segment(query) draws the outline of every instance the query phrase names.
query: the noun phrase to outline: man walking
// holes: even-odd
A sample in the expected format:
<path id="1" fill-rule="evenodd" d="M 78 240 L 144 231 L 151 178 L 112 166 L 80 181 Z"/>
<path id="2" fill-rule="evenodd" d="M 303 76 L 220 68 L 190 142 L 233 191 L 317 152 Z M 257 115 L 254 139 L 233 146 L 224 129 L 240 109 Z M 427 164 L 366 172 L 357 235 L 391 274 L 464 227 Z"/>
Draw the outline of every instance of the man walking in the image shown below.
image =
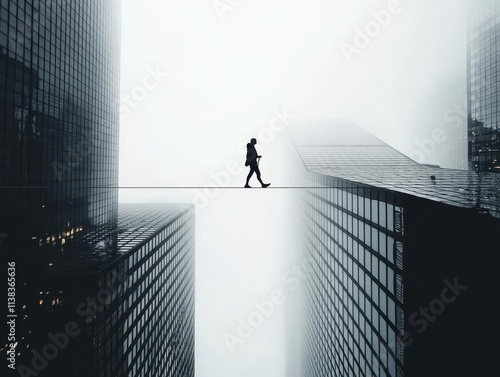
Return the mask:
<path id="1" fill-rule="evenodd" d="M 246 181 L 245 188 L 252 188 L 249 185 L 249 181 L 254 173 L 254 171 L 257 175 L 257 178 L 261 184 L 263 188 L 267 188 L 271 183 L 264 183 L 261 179 L 261 175 L 258 164 L 258 160 L 263 156 L 259 156 L 256 151 L 255 146 L 257 144 L 257 140 L 253 137 L 247 145 L 247 150 L 245 166 L 250 166 L 250 171 L 247 177 Z"/>

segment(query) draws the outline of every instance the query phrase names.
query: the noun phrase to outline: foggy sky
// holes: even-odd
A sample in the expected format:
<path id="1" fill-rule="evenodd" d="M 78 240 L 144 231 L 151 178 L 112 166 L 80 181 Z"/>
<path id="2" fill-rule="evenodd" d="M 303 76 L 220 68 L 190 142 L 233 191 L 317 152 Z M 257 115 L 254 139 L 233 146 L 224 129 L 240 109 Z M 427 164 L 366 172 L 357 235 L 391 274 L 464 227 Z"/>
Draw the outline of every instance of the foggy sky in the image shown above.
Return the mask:
<path id="1" fill-rule="evenodd" d="M 243 145 L 252 137 L 259 137 L 257 149 L 263 156 L 261 163 L 263 178 L 274 186 L 287 186 L 290 182 L 287 170 L 287 128 L 304 120 L 325 119 L 345 120 L 359 125 L 402 152 L 421 162 L 459 168 L 458 157 L 466 120 L 462 113 L 466 96 L 465 14 L 463 1 L 451 0 L 388 1 L 292 0 L 213 1 L 209 0 L 124 0 L 122 19 L 122 88 L 120 146 L 120 186 L 243 186 L 246 174 Z M 284 305 L 278 307 L 255 332 L 231 353 L 224 342 L 223 333 L 235 331 L 239 317 L 246 318 L 254 309 L 254 301 L 265 300 L 276 289 L 292 295 L 282 277 L 290 268 L 289 224 L 291 192 L 283 190 L 239 190 L 209 191 L 211 198 L 201 189 L 185 190 L 121 190 L 121 201 L 172 202 L 197 200 L 205 205 L 198 212 L 196 226 L 196 306 L 196 377 L 285 377 Z M 367 26 L 372 34 L 366 46 L 356 45 L 359 29 L 366 33 Z M 227 4 L 232 10 L 217 13 L 214 4 Z M 347 44 L 360 51 L 346 57 Z"/>

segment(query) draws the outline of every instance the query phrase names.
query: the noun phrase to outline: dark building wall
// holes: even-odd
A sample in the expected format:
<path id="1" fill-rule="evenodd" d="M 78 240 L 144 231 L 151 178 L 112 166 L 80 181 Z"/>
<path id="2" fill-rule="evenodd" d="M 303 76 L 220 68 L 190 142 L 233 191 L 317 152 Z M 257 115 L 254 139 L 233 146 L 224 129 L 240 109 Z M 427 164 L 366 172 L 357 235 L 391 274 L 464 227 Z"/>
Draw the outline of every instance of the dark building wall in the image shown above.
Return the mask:
<path id="1" fill-rule="evenodd" d="M 500 260 L 496 247 L 500 222 L 487 214 L 480 214 L 475 210 L 458 208 L 434 202 L 407 197 L 405 208 L 404 294 L 405 300 L 405 376 L 481 375 L 493 375 L 496 369 L 495 356 L 500 350 L 497 339 L 500 334 L 495 299 L 498 283 L 495 277 Z M 450 286 L 458 291 L 454 293 Z"/>
<path id="2" fill-rule="evenodd" d="M 129 219 L 120 218 L 124 222 L 133 222 L 138 227 L 164 222 L 160 227 L 149 227 L 149 236 L 134 246 L 127 252 L 104 258 L 102 263 L 98 263 L 87 250 L 73 250 L 83 256 L 74 255 L 71 261 L 66 261 L 63 268 L 51 273 L 50 269 L 36 282 L 39 290 L 29 301 L 30 306 L 36 302 L 36 308 L 29 311 L 30 320 L 26 339 L 20 342 L 21 355 L 17 363 L 32 369 L 34 355 L 29 350 L 35 350 L 41 354 L 48 343 L 55 343 L 47 335 L 64 332 L 67 324 L 74 321 L 79 334 L 70 338 L 66 347 L 59 349 L 57 358 L 47 361 L 47 366 L 38 372 L 40 376 L 108 377 L 123 376 L 139 376 L 194 377 L 194 281 L 194 209 L 180 211 L 179 215 L 167 222 L 160 217 L 145 219 L 151 208 L 138 206 L 135 211 L 127 213 L 136 215 Z M 133 239 L 138 236 L 133 228 L 119 239 L 118 243 L 126 242 L 127 234 Z M 143 218 L 143 223 L 135 218 Z"/>
<path id="3" fill-rule="evenodd" d="M 305 253 L 311 264 L 311 276 L 306 294 L 302 376 L 399 376 L 491 375 L 495 373 L 495 355 L 499 350 L 497 339 L 500 334 L 496 313 L 497 267 L 500 258 L 495 247 L 500 227 L 500 221 L 482 211 L 460 208 L 404 194 L 362 185 L 316 174 L 310 174 L 309 188 L 305 200 Z M 431 320 L 427 320 L 421 309 L 428 308 Z M 454 296 L 452 286 L 457 292 Z"/>
<path id="4" fill-rule="evenodd" d="M 57 285 L 45 287 L 41 273 L 48 268 L 54 257 L 61 254 L 84 233 L 105 233 L 116 226 L 117 216 L 118 150 L 118 108 L 119 88 L 120 2 L 116 0 L 65 1 L 43 0 L 38 1 L 0 0 L 0 233 L 5 236 L 0 245 L 0 260 L 16 262 L 16 303 L 19 362 L 32 358 L 31 351 L 36 344 L 39 350 L 48 342 L 45 322 L 66 323 L 64 305 L 57 301 L 60 297 Z M 77 359 L 60 357 L 59 362 L 65 360 L 70 364 Z M 46 375 L 58 375 L 51 372 L 52 364 L 45 371 Z M 53 331 L 61 330 L 57 325 Z"/>

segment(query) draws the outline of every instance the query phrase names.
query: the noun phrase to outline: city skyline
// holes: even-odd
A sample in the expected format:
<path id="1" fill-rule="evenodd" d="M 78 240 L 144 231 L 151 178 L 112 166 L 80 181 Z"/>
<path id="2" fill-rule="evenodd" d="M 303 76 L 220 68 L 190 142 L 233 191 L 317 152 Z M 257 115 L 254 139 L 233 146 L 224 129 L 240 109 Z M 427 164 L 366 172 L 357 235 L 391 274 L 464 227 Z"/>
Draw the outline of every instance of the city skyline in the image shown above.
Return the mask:
<path id="1" fill-rule="evenodd" d="M 313 320 L 328 327 L 328 300 L 342 284 L 329 268 L 344 271 L 344 266 L 334 258 L 316 266 L 313 279 L 302 274 L 297 207 L 301 188 L 317 184 L 298 179 L 304 167 L 288 137 L 293 129 L 304 127 L 306 142 L 310 125 L 359 124 L 380 141 L 352 154 L 347 144 L 333 154 L 326 144 L 301 151 L 309 163 L 322 159 L 321 175 L 336 178 L 334 191 L 342 197 L 334 210 L 323 200 L 327 190 L 313 192 L 316 217 L 327 205 L 328 223 L 343 227 L 335 216 L 335 209 L 371 226 L 373 221 L 344 208 L 343 192 L 363 191 L 363 199 L 377 200 L 387 222 L 392 202 L 381 182 L 407 200 L 402 207 L 444 211 L 423 223 L 422 248 L 447 250 L 476 247 L 486 249 L 496 228 L 483 218 L 495 213 L 498 181 L 490 176 L 437 168 L 467 169 L 469 119 L 482 128 L 483 112 L 470 113 L 468 90 L 482 91 L 477 78 L 470 87 L 471 66 L 466 61 L 482 38 L 471 39 L 465 25 L 472 14 L 461 0 L 407 2 L 383 0 L 349 4 L 343 1 L 301 0 L 214 1 L 144 0 L 59 2 L 51 0 L 30 2 L 0 0 L 0 178 L 1 192 L 0 249 L 34 256 L 17 270 L 19 282 L 39 281 L 40 288 L 18 288 L 30 294 L 24 329 L 37 333 L 18 345 L 43 350 L 50 332 L 66 331 L 70 344 L 42 373 L 59 364 L 88 376 L 98 370 L 102 375 L 166 373 L 226 377 L 300 377 L 294 363 L 302 357 L 298 323 L 289 310 L 300 309 L 301 295 L 310 292 Z M 425 354 L 419 332 L 403 356 L 389 347 L 385 356 L 370 343 L 356 363 L 347 350 L 334 354 L 319 345 L 339 346 L 343 338 L 316 330 L 317 338 L 307 343 L 315 352 L 318 371 L 337 370 L 338 375 L 361 367 L 359 360 L 371 357 L 371 369 L 380 375 L 389 374 Z M 378 325 L 400 331 L 383 308 L 379 298 L 384 291 L 406 315 L 426 303 L 416 286 L 401 301 L 388 283 L 377 282 L 372 265 L 364 270 L 379 294 L 376 298 L 363 286 L 370 305 L 380 314 Z M 257 137 L 263 175 L 273 184 L 268 192 L 245 190 L 245 144 Z M 484 238 L 480 246 L 465 242 L 439 243 L 453 231 L 431 232 L 449 219 L 462 236 L 472 231 Z M 408 236 L 403 251 L 405 265 L 396 272 L 411 283 L 408 260 L 426 277 L 426 270 L 408 246 L 419 241 Z M 76 315 L 78 329 L 61 327 L 87 297 L 93 298 L 85 316 Z M 108 289 L 116 294 L 98 314 L 99 294 Z M 369 257 L 387 267 L 387 272 L 396 265 L 370 248 Z M 389 342 L 391 334 L 380 327 L 367 336 Z M 378 223 L 376 236 L 396 239 L 395 232 Z M 368 169 L 338 169 L 346 161 L 356 159 Z M 459 307 L 470 308 L 467 289 L 456 301 Z M 31 369 L 32 355 L 24 351 L 18 360 Z M 347 312 L 335 326 L 350 325 L 353 315 Z M 475 73 L 482 81 L 487 73 L 478 62 Z M 427 292 L 448 286 L 437 279 Z M 343 240 L 340 235 L 329 247 L 332 254 Z M 319 285 L 311 292 L 303 289 L 312 280 Z M 479 109 L 490 100 L 483 95 Z M 425 336 L 435 335 L 430 324 Z M 85 334 L 71 336 L 80 328 Z"/>

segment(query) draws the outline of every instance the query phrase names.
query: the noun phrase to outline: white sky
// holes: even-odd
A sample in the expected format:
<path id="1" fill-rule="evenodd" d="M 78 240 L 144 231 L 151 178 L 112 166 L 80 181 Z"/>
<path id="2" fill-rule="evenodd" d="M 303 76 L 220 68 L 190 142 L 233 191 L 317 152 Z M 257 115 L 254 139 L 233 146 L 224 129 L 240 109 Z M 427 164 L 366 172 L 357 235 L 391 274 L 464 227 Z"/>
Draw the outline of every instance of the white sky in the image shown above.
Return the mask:
<path id="1" fill-rule="evenodd" d="M 462 0 L 401 0 L 398 13 L 370 39 L 370 43 L 348 62 L 341 49 L 341 43 L 353 44 L 357 28 L 365 29 L 375 18 L 372 12 L 386 10 L 391 1 L 313 0 L 221 0 L 123 0 L 122 29 L 122 109 L 120 157 L 120 185 L 125 186 L 213 186 L 215 174 L 230 186 L 243 187 L 246 174 L 241 146 L 251 137 L 273 137 L 272 141 L 258 143 L 257 149 L 263 156 L 261 166 L 264 180 L 278 186 L 287 186 L 286 128 L 293 125 L 293 118 L 270 136 L 266 131 L 278 111 L 291 113 L 297 122 L 309 119 L 346 119 L 367 129 L 399 150 L 423 162 L 458 168 L 455 152 L 449 152 L 460 135 L 453 126 L 466 124 L 460 112 L 466 97 L 465 14 Z M 284 307 L 280 306 L 249 339 L 230 353 L 222 337 L 223 332 L 235 332 L 238 317 L 246 317 L 254 310 L 253 301 L 266 299 L 274 289 L 287 290 L 280 278 L 291 266 L 286 257 L 290 251 L 289 239 L 290 193 L 278 190 L 227 190 L 218 193 L 198 215 L 196 224 L 197 272 L 196 359 L 197 377 L 285 377 Z M 121 201 L 190 202 L 205 195 L 202 190 L 122 190 Z M 214 8 L 214 3 L 237 4 L 221 18 Z M 434 145 L 418 143 L 431 138 L 436 129 L 442 129 L 446 140 L 434 141 Z M 241 169 L 237 174 L 228 173 L 227 164 L 233 162 Z M 156 83 L 149 70 L 169 73 L 168 78 L 160 75 Z M 125 96 L 133 98 L 127 104 Z"/>

